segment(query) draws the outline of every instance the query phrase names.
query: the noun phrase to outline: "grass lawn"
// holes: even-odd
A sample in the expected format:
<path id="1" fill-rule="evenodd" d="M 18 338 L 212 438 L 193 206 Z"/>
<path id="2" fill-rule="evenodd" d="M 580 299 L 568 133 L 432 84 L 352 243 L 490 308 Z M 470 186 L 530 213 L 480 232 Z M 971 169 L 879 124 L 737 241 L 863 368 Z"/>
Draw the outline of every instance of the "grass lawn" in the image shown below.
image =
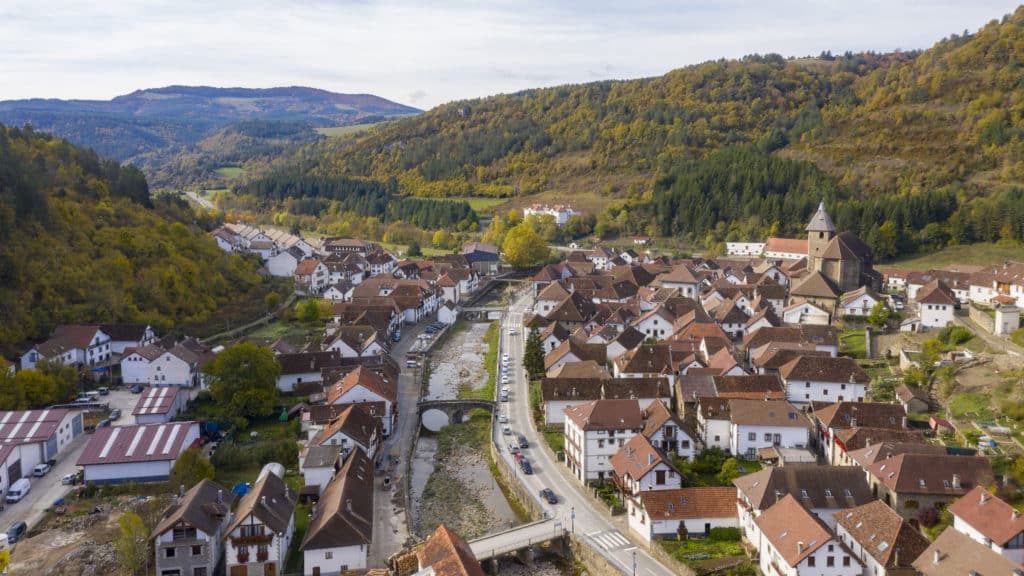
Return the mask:
<path id="1" fill-rule="evenodd" d="M 401 244 L 378 242 L 381 246 L 390 252 L 397 254 L 400 253 L 404 255 L 408 248 L 408 244 Z M 440 249 L 425 245 L 421 245 L 421 250 L 424 256 L 428 257 L 446 255 L 452 252 L 448 250 Z"/>
<path id="2" fill-rule="evenodd" d="M 275 320 L 267 324 L 260 326 L 245 336 L 251 340 L 261 340 L 269 344 L 281 338 L 292 345 L 301 346 L 312 340 L 322 336 L 324 325 L 320 322 L 309 324 L 294 322 L 283 322 L 279 320 Z"/>
<path id="3" fill-rule="evenodd" d="M 235 180 L 241 178 L 246 173 L 245 169 L 236 167 L 222 167 L 215 170 L 214 172 L 217 176 L 226 180 Z"/>
<path id="4" fill-rule="evenodd" d="M 950 265 L 963 264 L 980 265 L 984 266 L 1001 263 L 1009 260 L 1018 261 L 1024 260 L 1024 247 L 1018 246 L 1011 246 L 993 243 L 979 243 L 968 245 L 948 247 L 936 252 L 902 257 L 878 266 L 883 267 L 890 266 L 912 269 L 923 269 L 938 268 Z"/>
<path id="5" fill-rule="evenodd" d="M 357 124 L 353 125 L 330 127 L 319 127 L 315 129 L 318 134 L 329 137 L 340 137 L 353 135 L 367 130 L 381 123 L 377 123 Z"/>
<path id="6" fill-rule="evenodd" d="M 286 573 L 303 573 L 304 555 L 299 549 L 303 540 L 306 531 L 311 520 L 310 515 L 312 512 L 312 503 L 301 504 L 301 503 L 296 505 L 295 512 L 295 530 L 286 564 Z"/>
<path id="7" fill-rule="evenodd" d="M 839 352 L 850 354 L 857 358 L 864 358 L 866 354 L 865 334 L 863 330 L 849 330 L 839 333 Z"/>
<path id="8" fill-rule="evenodd" d="M 478 213 L 491 213 L 493 209 L 497 206 L 507 203 L 510 199 L 506 198 L 472 197 L 453 197 L 445 199 L 453 201 L 464 201 L 468 203 L 472 209 Z"/>
<path id="9" fill-rule="evenodd" d="M 543 431 L 543 435 L 550 448 L 555 452 L 564 451 L 564 432 Z"/>
<path id="10" fill-rule="evenodd" d="M 989 393 L 966 393 L 956 394 L 952 396 L 949 402 L 949 408 L 954 418 L 959 419 L 990 419 L 994 416 L 991 409 Z"/>
<path id="11" fill-rule="evenodd" d="M 669 540 L 658 540 L 659 544 L 671 555 L 678 560 L 685 563 L 701 560 L 731 556 L 744 556 L 744 550 L 739 541 L 713 541 L 709 539 L 690 539 L 685 541 Z"/>

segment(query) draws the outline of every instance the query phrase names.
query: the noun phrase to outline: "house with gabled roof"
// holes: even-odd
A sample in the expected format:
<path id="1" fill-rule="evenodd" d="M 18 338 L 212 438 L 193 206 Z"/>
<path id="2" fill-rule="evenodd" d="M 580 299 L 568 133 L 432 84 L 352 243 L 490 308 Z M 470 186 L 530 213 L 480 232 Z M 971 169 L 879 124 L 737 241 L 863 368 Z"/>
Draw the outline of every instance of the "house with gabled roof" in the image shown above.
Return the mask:
<path id="1" fill-rule="evenodd" d="M 164 512 L 149 538 L 153 543 L 155 554 L 156 573 L 163 575 L 176 574 L 192 576 L 212 575 L 216 573 L 224 554 L 223 537 L 231 518 L 230 508 L 235 494 L 209 479 L 203 479 L 188 491 L 175 496 L 171 504 Z"/>
<path id="2" fill-rule="evenodd" d="M 958 301 L 948 286 L 942 280 L 936 279 L 924 285 L 917 293 L 915 300 L 917 311 L 917 315 L 920 320 L 920 325 L 923 329 L 944 327 L 953 321 L 954 311 Z"/>
<path id="3" fill-rule="evenodd" d="M 311 442 L 311 446 L 339 446 L 343 458 L 347 457 L 349 453 L 356 448 L 361 449 L 370 459 L 374 458 L 380 443 L 380 421 L 371 416 L 357 404 L 350 404 L 345 406 L 337 416 L 317 433 Z"/>
<path id="4" fill-rule="evenodd" d="M 418 570 L 410 576 L 486 576 L 468 543 L 442 524 L 435 531 L 416 552 Z"/>
<path id="5" fill-rule="evenodd" d="M 1021 566 L 956 530 L 946 528 L 912 564 L 919 576 L 953 576 L 974 575 L 978 576 L 999 575 L 1017 576 Z"/>
<path id="6" fill-rule="evenodd" d="M 744 337 L 744 346 L 747 352 L 747 360 L 761 355 L 766 346 L 778 346 L 784 344 L 805 344 L 815 350 L 827 352 L 833 356 L 838 355 L 838 335 L 836 330 L 833 326 L 800 325 L 796 326 L 772 327 L 762 328 Z"/>
<path id="7" fill-rule="evenodd" d="M 350 570 L 364 570 L 367 566 L 367 556 L 372 538 L 375 489 L 373 485 L 374 471 L 373 460 L 358 448 L 349 455 L 342 467 L 324 488 L 299 548 L 303 555 L 303 576 L 331 576 L 343 574 Z"/>
<path id="8" fill-rule="evenodd" d="M 786 448 L 806 448 L 809 443 L 809 432 L 807 422 L 798 408 L 784 400 L 729 399 L 730 426 L 729 431 L 729 449 L 732 454 L 750 460 L 757 459 L 757 451 L 761 448 L 776 446 Z"/>
<path id="9" fill-rule="evenodd" d="M 930 507 L 938 510 L 945 507 L 977 486 L 988 487 L 995 481 L 991 464 L 987 458 L 979 456 L 941 456 L 911 453 L 903 453 L 868 465 L 864 468 L 874 496 L 882 500 L 913 525 L 917 527 L 921 511 Z"/>
<path id="10" fill-rule="evenodd" d="M 863 565 L 821 520 L 792 495 L 786 495 L 756 519 L 759 535 L 756 545 L 760 555 L 759 566 L 762 573 L 780 576 L 790 576 L 828 574 L 832 576 L 861 576 Z"/>
<path id="11" fill-rule="evenodd" d="M 831 313 L 829 309 L 814 302 L 806 301 L 799 301 L 791 304 L 783 309 L 781 319 L 784 324 L 791 325 L 815 325 L 826 326 L 831 324 Z"/>
<path id="12" fill-rule="evenodd" d="M 672 353 L 670 347 L 665 344 L 643 344 L 617 358 L 613 363 L 613 375 L 623 378 L 638 377 L 664 377 L 668 379 L 671 385 L 675 381 L 675 372 L 672 360 Z"/>
<path id="13" fill-rule="evenodd" d="M 638 401 L 634 399 L 609 400 L 605 399 L 566 407 L 564 428 L 566 464 L 579 481 L 585 484 L 592 480 L 603 480 L 612 476 L 611 457 L 634 436 L 641 433 L 643 428 L 643 417 Z"/>
<path id="14" fill-rule="evenodd" d="M 1018 564 L 1024 564 L 1024 516 L 1017 509 L 980 486 L 977 486 L 948 507 L 948 511 L 953 515 L 953 529 L 962 533 L 1012 561 Z"/>
<path id="15" fill-rule="evenodd" d="M 340 367 L 342 355 L 336 350 L 330 348 L 323 351 L 290 353 L 285 353 L 277 355 L 281 370 L 277 380 L 277 388 L 283 392 L 290 392 L 295 391 L 297 387 L 320 386 L 322 382 L 322 373 L 325 368 L 333 368 Z"/>
<path id="16" fill-rule="evenodd" d="M 635 498 L 641 493 L 645 491 L 682 488 L 683 475 L 673 464 L 670 457 L 660 451 L 642 434 L 637 434 L 624 444 L 610 459 L 612 470 L 612 479 L 626 497 Z"/>
<path id="17" fill-rule="evenodd" d="M 850 447 L 837 437 L 840 431 L 861 428 L 903 430 L 907 428 L 908 423 L 902 407 L 896 404 L 844 401 L 839 401 L 823 406 L 814 406 L 813 417 L 817 430 L 816 440 L 815 444 L 828 461 L 836 465 L 843 464 L 843 455 L 851 450 L 859 449 L 863 446 Z M 880 442 L 888 439 L 878 434 L 874 440 Z"/>
<path id="18" fill-rule="evenodd" d="M 862 286 L 855 290 L 847 292 L 841 295 L 839 301 L 839 314 L 846 316 L 868 316 L 875 305 L 886 301 L 885 297 L 881 296 L 869 286 Z"/>
<path id="19" fill-rule="evenodd" d="M 395 405 L 397 401 L 397 382 L 383 376 L 370 369 L 360 365 L 326 388 L 328 404 L 339 406 L 350 404 L 366 404 L 370 406 L 371 414 L 380 420 L 383 438 L 389 437 L 394 425 L 395 415 Z M 380 406 L 380 411 L 376 413 L 375 406 Z"/>
<path id="20" fill-rule="evenodd" d="M 134 419 L 136 424 L 155 424 L 168 422 L 174 419 L 186 408 L 189 398 L 188 392 L 179 387 L 146 387 L 140 395 L 133 412 Z"/>
<path id="21" fill-rule="evenodd" d="M 815 271 L 803 277 L 790 289 L 790 304 L 801 302 L 809 302 L 832 314 L 836 308 L 836 302 L 841 293 L 840 289 L 826 276 L 821 272 Z"/>
<path id="22" fill-rule="evenodd" d="M 655 447 L 671 455 L 675 455 L 692 461 L 697 452 L 696 434 L 687 429 L 675 414 L 670 410 L 664 401 L 650 402 L 644 409 L 645 424 L 642 433 Z"/>
<path id="23" fill-rule="evenodd" d="M 375 356 L 388 353 L 389 347 L 385 340 L 380 337 L 379 332 L 371 325 L 344 325 L 336 328 L 330 336 L 324 350 L 337 352 L 342 358 L 353 358 Z"/>
<path id="24" fill-rule="evenodd" d="M 804 404 L 812 402 L 824 402 L 852 400 L 862 402 L 866 395 L 868 385 L 871 379 L 867 374 L 852 358 L 846 357 L 812 356 L 796 356 L 779 369 L 779 374 L 786 386 L 788 400 L 792 402 Z"/>
<path id="25" fill-rule="evenodd" d="M 147 345 L 156 341 L 157 337 L 155 332 L 151 326 L 146 324 L 104 324 L 99 327 L 110 339 L 109 343 L 111 352 L 115 355 L 123 355 L 126 349 L 131 348 L 138 348 Z"/>
<path id="26" fill-rule="evenodd" d="M 309 294 L 313 295 L 320 294 L 329 284 L 329 272 L 327 267 L 319 260 L 315 258 L 311 258 L 302 261 L 297 264 L 294 271 L 294 275 L 297 287 Z"/>
<path id="27" fill-rule="evenodd" d="M 913 573 L 912 563 L 930 545 L 930 541 L 917 529 L 911 526 L 897 513 L 880 501 L 874 500 L 863 505 L 835 513 L 836 523 L 836 535 L 853 553 L 866 568 L 865 574 L 883 576 L 900 576 Z"/>
<path id="28" fill-rule="evenodd" d="M 226 573 L 234 575 L 243 574 L 259 574 L 270 575 L 283 573 L 295 528 L 295 507 L 299 495 L 290 489 L 286 483 L 269 468 L 264 469 L 248 493 L 242 497 L 225 532 L 224 540 L 226 552 Z"/>
<path id="29" fill-rule="evenodd" d="M 67 366 L 92 366 L 108 360 L 112 357 L 111 338 L 97 325 L 63 325 L 57 327 L 49 339 L 32 347 L 20 357 L 21 369 L 33 369 L 39 361 L 57 362 Z"/>
<path id="30" fill-rule="evenodd" d="M 639 494 L 637 498 L 627 501 L 627 513 L 630 529 L 648 543 L 655 538 L 678 538 L 683 533 L 688 538 L 707 538 L 713 528 L 739 528 L 735 503 L 737 491 L 734 487 L 692 487 L 646 491 Z"/>
<path id="31" fill-rule="evenodd" d="M 600 365 L 604 364 L 606 360 L 606 346 L 602 344 L 590 344 L 579 338 L 571 336 L 553 350 L 547 353 L 544 360 L 546 373 L 553 375 L 562 365 L 572 362 L 594 361 Z"/>
<path id="32" fill-rule="evenodd" d="M 301 491 L 302 496 L 318 496 L 340 468 L 343 461 L 341 454 L 341 446 L 333 444 L 325 445 L 309 445 L 300 455 L 300 464 L 299 473 L 303 477 L 304 485 Z"/>
<path id="33" fill-rule="evenodd" d="M 943 446 L 921 442 L 877 441 L 858 449 L 849 451 L 844 465 L 858 466 L 864 468 L 873 463 L 904 453 L 916 453 L 939 456 L 948 455 L 947 449 Z"/>

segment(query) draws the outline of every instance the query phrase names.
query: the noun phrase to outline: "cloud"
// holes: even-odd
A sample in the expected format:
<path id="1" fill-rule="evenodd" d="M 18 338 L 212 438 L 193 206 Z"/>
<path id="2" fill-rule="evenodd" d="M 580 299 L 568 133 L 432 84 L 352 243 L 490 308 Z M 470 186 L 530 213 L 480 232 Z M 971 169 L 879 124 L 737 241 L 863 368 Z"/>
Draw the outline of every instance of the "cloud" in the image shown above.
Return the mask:
<path id="1" fill-rule="evenodd" d="M 108 98 L 142 88 L 176 84 L 240 86 L 308 85 L 340 92 L 371 93 L 423 107 L 449 101 L 548 85 L 656 75 L 703 60 L 772 52 L 795 56 L 846 51 L 925 48 L 948 34 L 978 27 L 1015 9 L 1015 0 L 920 0 L 913 2 L 826 0 L 810 3 L 803 0 L 616 0 L 491 0 L 484 2 L 465 0 L 319 0 L 297 3 L 268 0 L 3 0 L 0 9 L 0 99 L 36 97 Z"/>

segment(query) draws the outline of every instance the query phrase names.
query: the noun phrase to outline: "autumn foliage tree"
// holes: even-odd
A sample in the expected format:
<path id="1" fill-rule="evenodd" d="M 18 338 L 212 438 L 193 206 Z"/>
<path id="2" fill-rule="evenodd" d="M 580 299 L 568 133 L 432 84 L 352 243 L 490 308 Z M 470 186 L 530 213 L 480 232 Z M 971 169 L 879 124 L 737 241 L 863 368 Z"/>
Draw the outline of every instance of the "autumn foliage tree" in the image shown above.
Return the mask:
<path id="1" fill-rule="evenodd" d="M 279 394 L 276 382 L 281 370 L 279 362 L 274 354 L 269 348 L 261 347 L 251 342 L 245 342 L 228 347 L 213 360 L 208 369 L 214 380 L 210 387 L 218 418 L 245 427 L 252 418 L 266 417 L 272 414 Z"/>
<path id="2" fill-rule="evenodd" d="M 549 252 L 548 246 L 532 227 L 525 223 L 521 223 L 509 230 L 501 247 L 505 257 L 512 266 L 518 268 L 527 268 L 541 264 L 547 259 Z"/>

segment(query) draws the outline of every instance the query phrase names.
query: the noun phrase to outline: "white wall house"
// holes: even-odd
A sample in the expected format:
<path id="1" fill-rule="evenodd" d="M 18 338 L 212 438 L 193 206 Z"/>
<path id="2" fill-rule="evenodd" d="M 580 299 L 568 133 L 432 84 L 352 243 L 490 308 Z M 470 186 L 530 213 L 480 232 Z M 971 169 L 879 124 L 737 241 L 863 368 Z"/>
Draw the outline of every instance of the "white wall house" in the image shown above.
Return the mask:
<path id="1" fill-rule="evenodd" d="M 601 480 L 612 477 L 611 457 L 634 436 L 640 433 L 643 425 L 639 403 L 635 400 L 596 400 L 583 404 L 567 407 L 564 427 L 566 463 L 578 480 L 585 484 L 592 480 Z"/>
<path id="2" fill-rule="evenodd" d="M 235 511 L 233 520 L 226 530 L 224 539 L 226 573 L 230 575 L 279 575 L 283 573 L 295 526 L 294 510 L 298 495 L 289 489 L 285 482 L 266 467 L 250 491 L 241 500 Z"/>
<path id="3" fill-rule="evenodd" d="M 991 494 L 982 487 L 976 487 L 948 507 L 953 516 L 953 528 L 1017 564 L 1024 564 L 1024 515 L 1003 500 Z"/>
<path id="4" fill-rule="evenodd" d="M 726 254 L 732 256 L 760 256 L 764 250 L 765 246 L 765 242 L 726 242 Z"/>
<path id="5" fill-rule="evenodd" d="M 329 387 L 327 391 L 329 404 L 338 405 L 366 403 L 378 403 L 383 405 L 384 413 L 380 415 L 383 438 L 389 437 L 394 423 L 394 404 L 396 400 L 396 383 L 386 381 L 380 376 L 360 365 L 354 370 L 350 372 L 339 381 Z"/>
<path id="6" fill-rule="evenodd" d="M 759 568 L 762 574 L 773 576 L 862 576 L 863 565 L 834 535 L 819 519 L 809 512 L 791 495 L 787 495 L 775 505 L 764 512 L 756 521 L 760 528 L 760 537 L 756 545 L 760 554 Z"/>
<path id="7" fill-rule="evenodd" d="M 668 490 L 682 487 L 682 475 L 661 452 L 652 445 L 648 439 L 641 434 L 637 434 L 630 439 L 611 459 L 615 481 L 625 495 L 635 498 L 641 493 L 653 490 Z"/>
<path id="8" fill-rule="evenodd" d="M 730 450 L 731 424 L 729 413 L 729 403 L 727 399 L 713 398 L 702 399 L 698 409 L 697 417 L 698 425 L 698 430 L 705 447 L 714 447 L 726 451 Z"/>
<path id="9" fill-rule="evenodd" d="M 912 564 L 929 546 L 930 542 L 919 529 L 911 527 L 900 515 L 879 499 L 860 506 L 833 514 L 836 520 L 836 536 L 864 566 L 863 576 L 900 576 L 913 573 Z"/>
<path id="10" fill-rule="evenodd" d="M 862 402 L 866 396 L 867 388 L 871 380 L 865 371 L 859 367 L 853 359 L 846 357 L 808 356 L 800 356 L 781 366 L 779 373 L 786 387 L 788 400 L 795 403 L 851 401 Z"/>
<path id="11" fill-rule="evenodd" d="M 918 292 L 915 299 L 917 306 L 918 315 L 922 329 L 937 328 L 942 328 L 952 322 L 957 301 L 951 290 L 940 280 L 935 280 L 923 286 Z"/>
<path id="12" fill-rule="evenodd" d="M 156 574 L 163 576 L 213 576 L 223 555 L 222 537 L 231 518 L 230 507 L 234 494 L 208 479 L 203 479 L 188 491 L 175 497 L 172 506 L 165 511 L 150 538 L 154 543 L 156 566 Z"/>
<path id="13" fill-rule="evenodd" d="M 644 492 L 635 499 L 626 500 L 629 528 L 646 542 L 650 542 L 655 537 L 678 538 L 681 524 L 688 538 L 704 538 L 715 528 L 739 528 L 736 510 L 736 489 L 732 487 L 692 487 Z"/>
<path id="14" fill-rule="evenodd" d="M 272 276 L 279 277 L 289 277 L 293 275 L 299 263 L 305 256 L 300 250 L 285 250 L 269 258 L 266 263 L 267 269 Z"/>
<path id="15" fill-rule="evenodd" d="M 181 346 L 177 346 L 173 349 L 164 352 L 150 363 L 150 385 L 155 387 L 166 386 L 191 386 L 197 383 L 198 375 L 198 367 L 195 356 Z"/>
<path id="16" fill-rule="evenodd" d="M 340 470 L 324 489 L 315 512 L 300 546 L 303 555 L 305 576 L 337 576 L 351 570 L 364 570 L 367 566 L 367 555 L 373 532 L 374 500 L 374 473 L 372 460 L 359 450 L 355 450 Z"/>
<path id="17" fill-rule="evenodd" d="M 777 400 L 762 400 L 730 399 L 730 440 L 729 449 L 732 454 L 749 459 L 756 459 L 758 449 L 776 446 L 784 448 L 806 448 L 809 444 L 809 429 L 806 421 L 799 409 L 788 402 Z"/>
<path id="18" fill-rule="evenodd" d="M 784 308 L 782 315 L 782 321 L 787 324 L 824 325 L 829 325 L 831 321 L 831 316 L 828 311 L 810 302 L 799 302 Z"/>

